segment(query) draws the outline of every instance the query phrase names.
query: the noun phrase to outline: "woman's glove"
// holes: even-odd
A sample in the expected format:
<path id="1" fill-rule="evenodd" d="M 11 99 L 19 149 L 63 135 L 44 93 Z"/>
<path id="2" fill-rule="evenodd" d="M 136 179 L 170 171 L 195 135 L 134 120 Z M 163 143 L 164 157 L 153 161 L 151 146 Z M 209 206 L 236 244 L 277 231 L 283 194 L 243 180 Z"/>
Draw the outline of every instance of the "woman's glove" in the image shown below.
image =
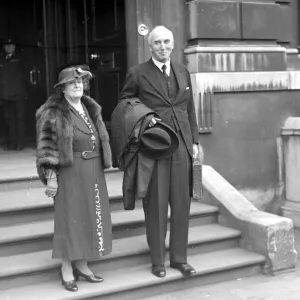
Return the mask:
<path id="1" fill-rule="evenodd" d="M 47 179 L 47 185 L 46 190 L 45 192 L 46 196 L 54 198 L 57 192 L 58 187 L 57 178 L 55 177 L 56 178 L 51 178 Z"/>
<path id="2" fill-rule="evenodd" d="M 47 185 L 45 193 L 48 197 L 54 198 L 57 192 L 58 187 L 57 178 L 57 173 L 52 169 L 48 169 L 46 170 L 45 171 L 45 176 L 47 180 Z"/>

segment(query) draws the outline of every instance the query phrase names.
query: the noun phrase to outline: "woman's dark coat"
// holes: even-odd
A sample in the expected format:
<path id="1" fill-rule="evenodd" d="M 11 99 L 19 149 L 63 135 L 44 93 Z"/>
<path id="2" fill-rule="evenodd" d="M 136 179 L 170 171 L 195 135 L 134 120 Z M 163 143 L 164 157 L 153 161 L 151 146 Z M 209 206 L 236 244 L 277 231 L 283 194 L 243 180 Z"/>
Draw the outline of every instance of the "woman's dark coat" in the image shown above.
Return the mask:
<path id="1" fill-rule="evenodd" d="M 38 174 L 42 182 L 46 185 L 46 179 L 44 173 L 44 168 L 52 168 L 72 165 L 73 161 L 73 127 L 70 109 L 70 106 L 66 99 L 58 95 L 52 95 L 38 110 L 36 114 L 37 148 L 37 158 L 36 162 Z M 103 163 L 104 168 L 110 168 L 112 163 L 112 158 L 109 140 L 109 136 L 102 118 L 101 110 L 101 106 L 88 96 L 82 96 L 81 101 L 86 108 L 98 132 L 101 143 Z"/>

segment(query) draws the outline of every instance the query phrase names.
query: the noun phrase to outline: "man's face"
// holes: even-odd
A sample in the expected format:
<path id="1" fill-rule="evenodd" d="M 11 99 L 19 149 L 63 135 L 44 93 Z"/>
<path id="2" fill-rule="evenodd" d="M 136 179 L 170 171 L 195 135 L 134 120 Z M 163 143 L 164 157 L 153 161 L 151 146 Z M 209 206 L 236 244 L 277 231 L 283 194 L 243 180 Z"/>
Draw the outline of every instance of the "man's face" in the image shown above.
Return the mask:
<path id="1" fill-rule="evenodd" d="M 4 47 L 5 52 L 8 54 L 14 53 L 15 51 L 16 45 L 14 44 L 5 44 Z"/>
<path id="2" fill-rule="evenodd" d="M 171 33 L 165 30 L 158 30 L 160 31 L 153 32 L 152 38 L 150 46 L 150 50 L 152 54 L 153 58 L 163 63 L 164 63 L 169 60 L 169 58 L 174 47 L 174 42 L 173 37 Z"/>

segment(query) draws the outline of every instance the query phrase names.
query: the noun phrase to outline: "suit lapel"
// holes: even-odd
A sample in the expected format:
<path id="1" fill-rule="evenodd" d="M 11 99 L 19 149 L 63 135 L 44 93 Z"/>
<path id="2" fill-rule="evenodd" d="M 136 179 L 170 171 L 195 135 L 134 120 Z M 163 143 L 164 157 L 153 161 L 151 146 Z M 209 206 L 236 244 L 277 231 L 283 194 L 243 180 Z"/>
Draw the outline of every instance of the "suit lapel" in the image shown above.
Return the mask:
<path id="1" fill-rule="evenodd" d="M 148 64 L 149 66 L 147 71 L 146 72 L 145 76 L 147 80 L 164 99 L 165 100 L 169 103 L 171 103 L 171 102 L 168 95 L 167 96 L 166 90 L 163 85 L 163 83 L 160 79 L 160 78 L 157 73 L 159 71 L 153 62 L 151 58 L 148 62 Z"/>
<path id="2" fill-rule="evenodd" d="M 175 98 L 174 103 L 178 101 L 181 97 L 182 95 L 185 91 L 186 85 L 186 81 L 184 69 L 175 63 L 172 63 L 171 61 L 171 66 L 175 75 L 175 78 L 177 82 L 179 88 L 177 94 Z"/>

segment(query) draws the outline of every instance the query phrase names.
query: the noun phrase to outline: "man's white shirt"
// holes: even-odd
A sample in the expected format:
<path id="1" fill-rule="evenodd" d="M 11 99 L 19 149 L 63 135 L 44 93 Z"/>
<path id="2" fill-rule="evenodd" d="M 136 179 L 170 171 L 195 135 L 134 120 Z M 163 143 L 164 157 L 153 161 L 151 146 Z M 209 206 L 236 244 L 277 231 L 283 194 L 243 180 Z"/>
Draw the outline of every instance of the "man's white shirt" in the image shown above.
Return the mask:
<path id="1" fill-rule="evenodd" d="M 161 72 L 163 72 L 162 67 L 164 65 L 166 65 L 166 73 L 169 77 L 170 75 L 170 67 L 171 69 L 170 62 L 170 57 L 169 60 L 167 62 L 163 63 L 158 61 L 154 58 L 152 56 L 152 59 L 154 63 L 158 68 Z"/>

